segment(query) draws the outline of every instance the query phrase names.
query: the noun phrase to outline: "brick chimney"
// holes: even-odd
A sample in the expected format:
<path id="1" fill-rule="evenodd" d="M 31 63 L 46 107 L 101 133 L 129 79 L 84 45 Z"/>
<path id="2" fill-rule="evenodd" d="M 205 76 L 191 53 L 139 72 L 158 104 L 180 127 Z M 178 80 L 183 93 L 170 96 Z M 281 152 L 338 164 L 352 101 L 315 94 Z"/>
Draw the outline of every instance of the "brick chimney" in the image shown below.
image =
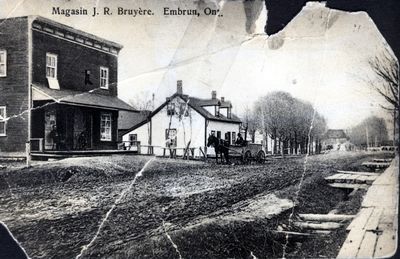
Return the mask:
<path id="1" fill-rule="evenodd" d="M 217 97 L 217 93 L 214 89 L 211 93 L 211 97 L 214 101 Z"/>
<path id="2" fill-rule="evenodd" d="M 177 80 L 177 94 L 178 94 L 182 95 L 183 93 L 183 88 L 182 84 L 183 86 L 182 80 Z"/>

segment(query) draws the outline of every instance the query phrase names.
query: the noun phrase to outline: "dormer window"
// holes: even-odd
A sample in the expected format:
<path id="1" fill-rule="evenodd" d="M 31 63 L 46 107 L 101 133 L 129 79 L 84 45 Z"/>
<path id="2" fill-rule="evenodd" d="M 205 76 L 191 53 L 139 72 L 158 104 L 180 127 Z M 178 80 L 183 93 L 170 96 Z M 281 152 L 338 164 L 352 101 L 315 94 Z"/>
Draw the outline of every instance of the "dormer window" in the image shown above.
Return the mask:
<path id="1" fill-rule="evenodd" d="M 6 77 L 7 71 L 7 54 L 6 50 L 0 50 L 0 77 Z"/>
<path id="2" fill-rule="evenodd" d="M 184 116 L 187 117 L 189 116 L 189 108 L 187 103 L 181 103 L 180 106 L 179 114 Z"/>
<path id="3" fill-rule="evenodd" d="M 216 106 L 215 107 L 215 116 L 218 117 L 220 116 L 220 106 L 218 105 Z"/>
<path id="4" fill-rule="evenodd" d="M 57 55 L 49 53 L 46 53 L 46 77 L 49 78 L 56 79 L 57 77 Z"/>
<path id="5" fill-rule="evenodd" d="M 105 89 L 109 89 L 109 69 L 106 67 L 100 67 L 100 88 Z"/>
<path id="6" fill-rule="evenodd" d="M 173 103 L 169 102 L 167 106 L 167 115 L 171 116 L 175 114 L 175 103 Z"/>

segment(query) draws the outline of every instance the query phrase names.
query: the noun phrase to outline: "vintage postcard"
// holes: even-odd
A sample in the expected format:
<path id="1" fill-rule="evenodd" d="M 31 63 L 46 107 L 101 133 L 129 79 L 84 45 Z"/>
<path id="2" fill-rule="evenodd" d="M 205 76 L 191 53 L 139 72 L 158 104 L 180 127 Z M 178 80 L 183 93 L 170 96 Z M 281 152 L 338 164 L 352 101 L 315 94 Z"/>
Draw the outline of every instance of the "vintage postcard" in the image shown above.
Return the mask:
<path id="1" fill-rule="evenodd" d="M 399 106 L 400 2 L 395 0 L 140 0 L 52 0 L 18 1 L 0 0 L 0 258 L 371 258 L 396 257 L 398 244 L 399 148 Z"/>

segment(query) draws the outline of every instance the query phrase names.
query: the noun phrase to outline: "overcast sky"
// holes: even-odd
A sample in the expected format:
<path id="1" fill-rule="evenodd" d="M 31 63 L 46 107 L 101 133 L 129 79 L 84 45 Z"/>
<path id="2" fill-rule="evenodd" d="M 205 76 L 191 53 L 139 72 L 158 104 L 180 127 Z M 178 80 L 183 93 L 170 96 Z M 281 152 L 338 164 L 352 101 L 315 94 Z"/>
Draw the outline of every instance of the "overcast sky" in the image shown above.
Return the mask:
<path id="1" fill-rule="evenodd" d="M 252 33 L 246 30 L 246 17 L 243 5 L 240 1 L 186 1 L 136 0 L 114 1 L 110 4 L 105 1 L 59 1 L 40 0 L 19 2 L 0 0 L 0 18 L 27 15 L 40 15 L 122 44 L 124 47 L 119 56 L 119 97 L 125 100 L 138 103 L 150 99 L 154 92 L 157 106 L 176 90 L 176 80 L 182 79 L 184 92 L 190 95 L 200 97 L 209 97 L 211 90 L 217 90 L 219 96 L 223 96 L 233 102 L 234 111 L 240 115 L 246 107 L 251 108 L 254 101 L 260 96 L 275 90 L 289 91 L 293 96 L 312 102 L 315 106 L 327 119 L 329 128 L 346 128 L 356 124 L 369 115 L 383 116 L 384 112 L 378 105 L 384 101 L 368 86 L 368 81 L 376 79 L 368 64 L 368 60 L 387 47 L 384 40 L 373 22 L 365 12 L 350 13 L 329 9 L 320 4 L 308 4 L 279 34 L 269 37 L 262 32 L 267 18 L 267 13 L 262 4 L 259 10 L 254 10 L 254 29 Z M 87 8 L 90 14 L 95 5 L 100 11 L 104 7 L 110 7 L 113 12 L 110 16 L 76 16 L 66 17 L 52 14 L 53 7 L 68 8 Z M 163 16 L 164 7 L 202 10 L 206 7 L 221 10 L 218 16 Z M 152 9 L 155 15 L 142 17 L 122 16 L 116 15 L 116 7 L 131 9 Z"/>

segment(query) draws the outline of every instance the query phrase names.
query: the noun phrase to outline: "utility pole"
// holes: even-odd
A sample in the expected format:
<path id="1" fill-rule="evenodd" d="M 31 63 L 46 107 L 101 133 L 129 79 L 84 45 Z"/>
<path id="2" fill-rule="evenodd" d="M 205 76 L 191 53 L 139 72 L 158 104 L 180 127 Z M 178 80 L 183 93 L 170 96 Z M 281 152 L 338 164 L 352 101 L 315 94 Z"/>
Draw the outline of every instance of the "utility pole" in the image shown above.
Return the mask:
<path id="1" fill-rule="evenodd" d="M 366 126 L 366 136 L 367 146 L 367 150 L 368 150 L 370 146 L 369 145 L 369 139 L 368 130 L 368 126 Z"/>

